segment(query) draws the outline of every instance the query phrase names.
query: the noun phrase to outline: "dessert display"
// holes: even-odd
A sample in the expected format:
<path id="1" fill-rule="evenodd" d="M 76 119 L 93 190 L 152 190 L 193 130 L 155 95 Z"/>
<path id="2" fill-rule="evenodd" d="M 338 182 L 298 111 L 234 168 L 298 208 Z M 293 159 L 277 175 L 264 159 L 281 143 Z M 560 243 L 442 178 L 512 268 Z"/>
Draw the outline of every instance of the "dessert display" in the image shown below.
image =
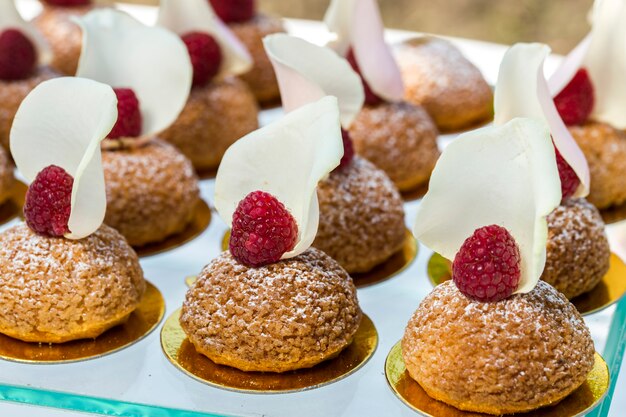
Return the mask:
<path id="1" fill-rule="evenodd" d="M 24 21 L 18 12 L 13 0 L 5 0 L 0 5 L 0 144 L 7 152 L 9 148 L 9 136 L 14 117 L 22 101 L 31 90 L 43 81 L 53 78 L 58 75 L 47 66 L 51 58 L 50 49 L 44 40 L 32 25 Z M 0 191 L 0 199 L 3 192 Z"/>
<path id="2" fill-rule="evenodd" d="M 558 113 L 549 93 L 547 82 L 543 74 L 544 61 L 551 51 L 545 44 L 514 44 L 506 53 L 501 64 L 495 95 L 495 125 L 502 125 L 517 117 L 531 117 L 546 122 L 551 131 L 551 141 L 554 145 L 563 201 L 547 218 L 548 230 L 547 261 L 542 278 L 570 299 L 592 290 L 600 283 L 609 269 L 611 255 L 603 221 L 598 210 L 583 198 L 589 194 L 589 169 L 584 155 L 572 137 Z"/>
<path id="3" fill-rule="evenodd" d="M 435 36 L 421 36 L 408 39 L 394 46 L 394 53 L 402 74 L 405 87 L 405 99 L 412 104 L 423 106 L 432 118 L 440 131 L 451 132 L 466 129 L 490 121 L 493 116 L 493 93 L 480 71 L 449 41 Z"/>
<path id="4" fill-rule="evenodd" d="M 211 5 L 221 20 L 226 23 L 251 54 L 254 65 L 250 71 L 241 75 L 241 79 L 247 83 L 257 100 L 262 104 L 271 104 L 279 100 L 279 91 L 276 78 L 269 60 L 264 51 L 262 41 L 265 36 L 286 31 L 280 19 L 257 11 L 256 6 L 256 0 L 210 0 Z"/>
<path id="5" fill-rule="evenodd" d="M 375 0 L 365 0 L 358 2 L 347 0 L 333 0 L 326 14 L 325 20 L 328 27 L 338 38 L 328 46 L 348 60 L 356 72 L 360 74 L 365 92 L 365 105 L 351 125 L 349 131 L 356 153 L 384 170 L 402 192 L 410 191 L 426 184 L 439 154 L 436 141 L 438 134 L 436 126 L 423 107 L 403 101 L 405 91 L 400 71 L 391 51 L 384 38 L 384 29 L 377 5 Z"/>
<path id="6" fill-rule="evenodd" d="M 192 68 L 185 44 L 178 36 L 161 27 L 146 27 L 125 13 L 109 9 L 99 9 L 91 12 L 78 21 L 84 33 L 83 49 L 78 69 L 78 76 L 95 80 L 113 86 L 118 98 L 119 119 L 103 144 L 103 164 L 106 182 L 108 207 L 104 223 L 120 231 L 133 247 L 145 247 L 150 244 L 156 244 L 184 232 L 199 211 L 207 206 L 199 199 L 198 180 L 190 161 L 177 149 L 159 138 L 159 133 L 172 125 L 186 104 L 192 81 Z"/>
<path id="7" fill-rule="evenodd" d="M 408 373 L 430 397 L 461 410 L 497 415 L 526 412 L 557 403 L 584 384 L 596 361 L 593 342 L 584 321 L 574 306 L 550 284 L 540 280 L 545 265 L 548 230 L 546 217 L 561 203 L 561 188 L 555 153 L 547 123 L 543 120 L 522 117 L 498 126 L 478 130 L 462 135 L 446 148 L 433 172 L 428 191 L 418 209 L 414 233 L 422 243 L 453 262 L 452 280 L 437 286 L 421 303 L 408 324 L 402 342 L 402 356 Z"/>
<path id="8" fill-rule="evenodd" d="M 188 291 L 180 315 L 180 326 L 197 352 L 222 368 L 222 373 L 230 372 L 228 368 L 250 373 L 248 379 L 257 379 L 258 372 L 281 373 L 310 368 L 337 357 L 356 340 L 364 319 L 357 298 L 355 285 L 346 271 L 334 260 L 319 249 L 311 248 L 317 229 L 319 208 L 316 196 L 317 183 L 339 165 L 343 153 L 337 100 L 333 97 L 327 97 L 289 113 L 280 120 L 248 135 L 232 145 L 226 153 L 216 178 L 215 203 L 218 212 L 231 228 L 229 248 L 206 266 Z M 167 324 L 162 333 L 162 344 L 166 345 L 163 336 L 169 333 Z M 297 374 L 291 373 L 284 378 L 298 378 Z M 293 174 L 287 178 L 283 173 L 287 171 Z"/>
<path id="9" fill-rule="evenodd" d="M 41 0 L 43 11 L 32 21 L 40 33 L 44 36 L 52 51 L 52 59 L 49 65 L 57 72 L 67 75 L 74 75 L 77 69 L 82 45 L 82 35 L 80 27 L 73 19 L 86 14 L 95 8 L 95 0 Z"/>
<path id="10" fill-rule="evenodd" d="M 201 171 L 215 170 L 227 148 L 238 139 L 258 128 L 258 108 L 255 98 L 246 84 L 234 76 L 246 73 L 252 66 L 252 59 L 246 49 L 217 17 L 206 0 L 170 0 L 161 2 L 158 23 L 181 36 L 189 51 L 194 71 L 193 86 L 187 104 L 176 121 L 160 135 L 162 139 L 174 145 L 190 159 L 196 169 Z"/>
<path id="11" fill-rule="evenodd" d="M 301 39 L 278 33 L 264 39 L 265 47 L 277 75 L 284 109 L 287 113 L 327 95 L 338 97 L 341 115 L 344 154 L 339 167 L 319 183 L 317 193 L 320 209 L 318 230 L 313 246 L 323 251 L 335 260 L 350 274 L 368 272 L 386 261 L 403 248 L 405 241 L 404 209 L 401 198 L 394 184 L 383 171 L 361 157 L 354 155 L 349 129 L 361 110 L 364 99 L 363 87 L 358 74 L 353 71 L 347 61 L 328 49 L 314 45 Z"/>
<path id="12" fill-rule="evenodd" d="M 79 339 L 96 338 L 109 329 L 125 322 L 140 304 L 146 285 L 137 255 L 118 231 L 102 224 L 106 209 L 106 199 L 99 144 L 115 124 L 117 116 L 115 93 L 109 86 L 83 79 L 62 78 L 42 83 L 25 99 L 17 113 L 11 135 L 11 150 L 18 169 L 30 183 L 24 208 L 25 222 L 12 227 L 0 234 L 0 305 L 0 333 L 26 342 L 62 343 Z M 43 111 L 47 116 L 45 124 L 40 117 Z"/>
<path id="13" fill-rule="evenodd" d="M 620 75 L 626 68 L 621 59 L 621 46 L 614 40 L 621 37 L 624 30 L 622 23 L 626 15 L 626 6 L 619 0 L 596 1 L 591 16 L 592 28 L 590 33 L 570 54 L 549 81 L 549 86 L 559 113 L 587 158 L 591 175 L 591 187 L 588 200 L 601 210 L 626 203 L 626 185 L 622 180 L 626 172 L 626 137 L 623 131 L 626 127 L 626 119 L 624 109 L 626 97 L 625 84 Z"/>

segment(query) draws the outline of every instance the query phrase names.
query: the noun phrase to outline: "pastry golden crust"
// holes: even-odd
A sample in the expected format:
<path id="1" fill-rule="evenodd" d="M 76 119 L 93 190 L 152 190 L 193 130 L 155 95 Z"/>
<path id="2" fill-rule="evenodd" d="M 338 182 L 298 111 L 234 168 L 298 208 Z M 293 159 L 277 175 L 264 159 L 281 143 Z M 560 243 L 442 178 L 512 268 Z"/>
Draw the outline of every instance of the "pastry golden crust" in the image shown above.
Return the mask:
<path id="1" fill-rule="evenodd" d="M 94 6 L 75 6 L 71 7 L 53 6 L 44 4 L 41 14 L 34 19 L 33 22 L 46 39 L 52 50 L 53 56 L 51 67 L 63 74 L 72 76 L 76 74 L 82 46 L 82 32 L 79 26 L 70 20 L 72 16 L 82 16 L 93 10 Z"/>
<path id="2" fill-rule="evenodd" d="M 254 97 L 245 83 L 237 78 L 230 77 L 222 81 L 213 82 L 201 87 L 194 87 L 191 91 L 187 104 L 175 123 L 159 136 L 179 148 L 191 161 L 196 169 L 210 169 L 217 168 L 225 152 L 235 141 L 254 130 L 258 129 L 258 107 Z"/>
<path id="3" fill-rule="evenodd" d="M 438 128 L 443 131 L 456 131 L 470 127 L 489 120 L 493 117 L 493 93 L 479 70 L 461 54 L 459 50 L 449 42 L 440 38 L 424 36 L 405 41 L 394 48 L 397 60 L 400 67 L 405 85 L 405 96 L 408 102 L 423 106 L 434 120 Z"/>
<path id="4" fill-rule="evenodd" d="M 358 304 L 356 289 L 349 275 L 331 258 L 317 249 L 311 248 L 297 257 L 258 268 L 249 268 L 237 262 L 228 252 L 224 252 L 205 267 L 196 283 L 187 293 L 180 319 L 181 326 L 198 352 L 217 363 L 248 371 L 281 372 L 310 367 L 335 356 L 350 344 L 360 324 L 362 314 Z"/>
<path id="5" fill-rule="evenodd" d="M 318 196 L 320 208 L 320 215 L 318 231 L 313 246 L 323 251 L 336 261 L 350 273 L 366 272 L 383 262 L 402 248 L 405 236 L 404 212 L 402 199 L 393 183 L 384 172 L 356 155 L 350 165 L 336 170 L 325 180 L 320 182 L 318 189 Z"/>
<path id="6" fill-rule="evenodd" d="M 10 130 L 16 113 L 20 105 L 26 96 L 38 85 L 42 82 L 59 76 L 56 72 L 47 67 L 40 67 L 34 75 L 26 79 L 22 80 L 8 81 L 0 80 L 0 145 L 7 150 L 9 149 Z"/>
<path id="7" fill-rule="evenodd" d="M 247 73 L 240 76 L 249 86 L 258 101 L 261 103 L 271 102 L 279 99 L 280 94 L 275 74 L 271 63 L 265 52 L 262 41 L 264 37 L 271 34 L 285 32 L 285 30 L 280 19 L 259 13 L 251 21 L 230 23 L 229 27 L 241 41 L 249 51 L 254 61 L 254 67 Z"/>
<path id="8" fill-rule="evenodd" d="M 136 253 L 118 232 L 105 225 L 89 237 L 79 240 L 43 237 L 36 234 L 23 223 L 0 234 L 0 333 L 28 342 L 59 343 L 86 338 L 95 338 L 110 328 L 125 321 L 139 304 L 146 286 Z"/>
<path id="9" fill-rule="evenodd" d="M 156 138 L 143 147 L 104 151 L 102 156 L 107 195 L 107 209 L 105 223 L 115 228 L 124 235 L 131 245 L 136 247 L 162 241 L 169 236 L 183 231 L 188 225 L 200 200 L 197 177 L 190 161 L 171 145 Z"/>
<path id="10" fill-rule="evenodd" d="M 451 280 L 436 287 L 424 300 L 408 324 L 402 343 L 403 356 L 408 372 L 430 396 L 462 410 L 494 414 L 506 414 L 530 411 L 560 401 L 580 386 L 585 380 L 594 363 L 594 346 L 589 331 L 577 310 L 565 297 L 548 284 L 542 281 L 529 293 L 516 295 L 498 302 L 485 303 L 470 300 L 461 293 Z"/>
<path id="11" fill-rule="evenodd" d="M 11 163 L 8 153 L 3 149 L 5 148 L 0 147 L 0 205 L 4 204 L 11 196 L 12 194 L 14 183 L 14 170 L 12 162 Z"/>
<path id="12" fill-rule="evenodd" d="M 549 234 L 547 249 L 547 259 L 542 278 L 570 299 L 593 289 L 602 279 L 609 269 L 610 255 L 610 249 L 605 230 L 605 225 L 597 209 L 584 199 L 568 199 L 547 217 Z"/>
<path id="13" fill-rule="evenodd" d="M 587 200 L 600 209 L 622 204 L 626 201 L 626 183 L 624 179 L 626 175 L 626 133 L 616 129 L 605 123 L 590 122 L 582 126 L 573 126 L 569 128 L 570 131 L 585 155 L 589 165 L 591 180 L 591 189 Z"/>
<path id="14" fill-rule="evenodd" d="M 401 192 L 414 189 L 428 181 L 431 173 L 440 154 L 436 141 L 438 133 L 433 121 L 422 107 L 406 103 L 385 103 L 375 106 L 365 106 L 354 121 L 349 131 L 357 153 L 387 173 Z"/>

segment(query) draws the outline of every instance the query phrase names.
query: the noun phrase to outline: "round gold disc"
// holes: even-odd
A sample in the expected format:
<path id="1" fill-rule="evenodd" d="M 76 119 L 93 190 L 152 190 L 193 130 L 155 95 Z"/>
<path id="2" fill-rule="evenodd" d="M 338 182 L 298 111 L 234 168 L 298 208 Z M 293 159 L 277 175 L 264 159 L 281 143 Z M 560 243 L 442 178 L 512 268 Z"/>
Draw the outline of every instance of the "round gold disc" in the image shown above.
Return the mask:
<path id="1" fill-rule="evenodd" d="M 25 197 L 28 186 L 20 181 L 15 180 L 11 194 L 11 197 L 0 206 L 0 225 L 4 224 L 17 217 L 22 215 L 22 211 L 25 200 Z"/>
<path id="2" fill-rule="evenodd" d="M 172 314 L 166 321 L 161 332 L 161 343 L 163 351 L 172 364 L 186 374 L 199 381 L 215 387 L 234 391 L 267 394 L 306 391 L 333 383 L 349 376 L 365 365 L 375 352 L 378 342 L 378 333 L 372 321 L 365 314 L 352 343 L 335 357 L 310 368 L 282 373 L 260 372 L 246 372 L 230 367 L 216 364 L 205 356 L 197 352 L 192 344 L 187 338 L 179 323 L 180 309 Z"/>
<path id="3" fill-rule="evenodd" d="M 148 281 L 146 291 L 137 309 L 131 314 L 126 322 L 107 331 L 95 339 L 84 339 L 59 344 L 35 343 L 24 342 L 4 335 L 0 335 L 0 358 L 17 362 L 39 364 L 53 364 L 75 362 L 102 357 L 127 347 L 141 340 L 152 332 L 162 320 L 165 310 L 164 298 L 158 289 Z"/>
<path id="4" fill-rule="evenodd" d="M 385 364 L 385 373 L 388 384 L 396 396 L 406 405 L 424 417 L 489 417 L 489 414 L 462 411 L 428 396 L 418 383 L 412 379 L 406 370 L 401 351 L 401 342 L 398 342 L 391 350 L 387 357 Z M 607 392 L 610 382 L 608 367 L 602 357 L 596 352 L 594 365 L 583 385 L 556 405 L 521 414 L 514 414 L 526 417 L 576 417 L 585 415 L 598 405 Z"/>
<path id="5" fill-rule="evenodd" d="M 401 192 L 402 199 L 406 202 L 414 201 L 420 199 L 425 195 L 428 190 L 428 182 L 413 189 L 404 191 Z"/>
<path id="6" fill-rule="evenodd" d="M 610 306 L 618 301 L 626 292 L 626 266 L 619 256 L 612 252 L 610 259 L 610 265 L 608 271 L 601 281 L 594 289 L 589 292 L 576 297 L 570 300 L 572 303 L 582 315 L 588 315 L 597 312 Z M 447 280 L 451 279 L 451 262 L 436 253 L 434 253 L 428 262 L 427 273 L 432 284 L 436 286 Z"/>
<path id="7" fill-rule="evenodd" d="M 185 230 L 160 242 L 148 244 L 140 247 L 133 247 L 141 258 L 152 256 L 177 248 L 189 242 L 198 236 L 207 229 L 211 221 L 211 211 L 209 206 L 204 200 L 200 200 L 194 212 L 193 218 Z"/>
<path id="8" fill-rule="evenodd" d="M 350 274 L 357 288 L 363 288 L 377 284 L 387 280 L 399 274 L 409 267 L 416 258 L 418 253 L 418 244 L 410 230 L 405 229 L 405 239 L 402 248 L 383 263 L 378 265 L 368 272 L 362 273 L 354 273 Z M 229 249 L 230 231 L 227 231 L 223 237 L 221 247 L 224 252 Z"/>
<path id="9" fill-rule="evenodd" d="M 604 221 L 607 225 L 616 223 L 621 221 L 626 220 L 626 203 L 616 206 L 600 210 L 600 213 Z"/>
<path id="10" fill-rule="evenodd" d="M 200 180 L 210 180 L 215 178 L 217 173 L 217 168 L 209 168 L 207 169 L 196 169 L 196 171 L 197 175 Z"/>

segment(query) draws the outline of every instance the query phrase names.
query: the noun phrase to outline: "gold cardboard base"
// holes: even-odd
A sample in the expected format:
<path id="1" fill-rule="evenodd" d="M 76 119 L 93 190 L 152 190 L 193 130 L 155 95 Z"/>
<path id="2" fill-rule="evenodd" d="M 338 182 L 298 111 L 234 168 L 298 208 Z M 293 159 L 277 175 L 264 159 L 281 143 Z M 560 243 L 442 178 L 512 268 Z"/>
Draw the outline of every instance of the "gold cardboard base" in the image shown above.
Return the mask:
<path id="1" fill-rule="evenodd" d="M 411 378 L 406 370 L 401 351 L 401 342 L 398 342 L 391 350 L 387 357 L 385 365 L 385 374 L 389 385 L 396 396 L 406 405 L 424 417 L 494 417 L 487 414 L 462 411 L 429 397 L 419 384 Z M 594 366 L 589 374 L 585 383 L 575 391 L 556 405 L 521 414 L 515 414 L 515 416 L 532 417 L 576 417 L 585 415 L 598 405 L 607 392 L 610 382 L 608 368 L 602 357 L 596 352 Z"/>
<path id="2" fill-rule="evenodd" d="M 14 183 L 11 197 L 0 206 L 0 225 L 4 224 L 17 217 L 22 216 L 22 212 L 28 187 L 26 184 L 16 180 Z"/>
<path id="3" fill-rule="evenodd" d="M 262 394 L 269 394 L 304 391 L 320 387 L 340 380 L 349 376 L 365 365 L 375 352 L 378 342 L 378 334 L 372 321 L 365 314 L 352 343 L 335 357 L 310 368 L 282 373 L 260 372 L 246 372 L 230 367 L 216 364 L 203 355 L 197 352 L 192 344 L 187 338 L 179 323 L 180 310 L 176 310 L 166 321 L 161 332 L 161 343 L 163 351 L 175 367 L 196 380 L 218 388 L 235 391 Z"/>
<path id="4" fill-rule="evenodd" d="M 78 340 L 60 344 L 28 343 L 0 334 L 0 358 L 7 360 L 25 363 L 40 364 L 52 364 L 74 362 L 98 358 L 120 350 L 141 340 L 153 331 L 162 320 L 165 310 L 164 298 L 158 289 L 152 284 L 147 282 L 146 291 L 139 305 L 126 322 L 107 331 L 95 339 Z"/>

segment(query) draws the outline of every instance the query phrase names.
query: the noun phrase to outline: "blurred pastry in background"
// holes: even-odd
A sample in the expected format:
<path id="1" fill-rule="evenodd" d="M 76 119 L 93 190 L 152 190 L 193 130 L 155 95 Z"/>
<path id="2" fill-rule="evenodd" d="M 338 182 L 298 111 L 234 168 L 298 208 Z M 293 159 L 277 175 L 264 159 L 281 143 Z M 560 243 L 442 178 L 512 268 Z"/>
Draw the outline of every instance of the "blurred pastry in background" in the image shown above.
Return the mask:
<path id="1" fill-rule="evenodd" d="M 11 126 L 16 113 L 23 99 L 39 84 L 44 81 L 58 76 L 59 75 L 48 66 L 52 56 L 49 46 L 33 25 L 25 21 L 18 12 L 15 6 L 14 0 L 5 0 L 0 3 L 0 145 L 8 151 Z"/>
<path id="2" fill-rule="evenodd" d="M 196 169 L 202 171 L 217 169 L 225 150 L 238 139 L 258 128 L 258 108 L 256 100 L 247 85 L 235 76 L 248 72 L 252 66 L 252 58 L 245 48 L 215 14 L 207 0 L 162 0 L 159 12 L 158 24 L 171 30 L 179 35 L 185 43 L 189 52 L 194 72 L 193 85 L 187 104 L 175 122 L 160 135 L 162 139 L 174 145 L 190 159 Z"/>
<path id="3" fill-rule="evenodd" d="M 433 119 L 439 130 L 443 132 L 453 132 L 467 129 L 490 121 L 493 116 L 493 92 L 478 68 L 472 63 L 450 42 L 441 38 L 432 36 L 419 36 L 394 45 L 394 53 L 400 68 L 405 86 L 405 99 L 411 103 L 423 106 Z"/>
<path id="4" fill-rule="evenodd" d="M 389 46 L 385 43 L 383 23 L 375 0 L 363 0 L 359 2 L 348 0 L 333 0 L 326 14 L 325 20 L 330 31 L 336 35 L 336 40 L 328 45 L 341 56 L 346 58 L 356 72 L 361 76 L 365 93 L 365 105 L 351 125 L 349 131 L 356 153 L 385 171 L 401 191 L 410 191 L 425 185 L 440 154 L 436 142 L 438 131 L 433 121 L 424 108 L 404 101 L 404 86 L 400 71 Z"/>
<path id="5" fill-rule="evenodd" d="M 210 0 L 211 5 L 222 21 L 226 23 L 251 54 L 253 61 L 253 68 L 240 76 L 249 86 L 259 103 L 264 104 L 272 104 L 278 101 L 280 97 L 277 81 L 271 64 L 264 50 L 262 40 L 265 36 L 286 31 L 281 19 L 258 11 L 256 7 L 256 0 Z"/>

